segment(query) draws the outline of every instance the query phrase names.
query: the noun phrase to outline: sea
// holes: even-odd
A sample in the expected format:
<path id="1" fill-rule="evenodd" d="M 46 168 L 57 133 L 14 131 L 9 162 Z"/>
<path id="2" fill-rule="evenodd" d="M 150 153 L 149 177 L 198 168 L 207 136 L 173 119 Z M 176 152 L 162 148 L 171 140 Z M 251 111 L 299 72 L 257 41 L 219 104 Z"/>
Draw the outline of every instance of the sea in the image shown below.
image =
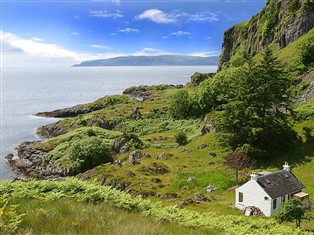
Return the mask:
<path id="1" fill-rule="evenodd" d="M 25 68 L 1 68 L 1 98 L 0 102 L 1 106 L 0 121 L 0 180 L 12 179 L 17 176 L 11 170 L 4 157 L 10 153 L 16 154 L 15 148 L 21 143 L 25 141 L 39 140 L 40 139 L 36 134 L 36 128 L 45 125 L 58 121 L 56 118 L 46 118 L 33 116 L 35 113 L 54 110 L 91 102 L 99 98 L 107 95 L 122 94 L 123 90 L 131 86 L 146 85 L 171 84 L 185 84 L 190 81 L 191 76 L 196 72 L 200 72 L 205 73 L 217 71 L 217 66 L 151 66 L 136 67 L 132 66 L 126 67 L 47 67 Z"/>

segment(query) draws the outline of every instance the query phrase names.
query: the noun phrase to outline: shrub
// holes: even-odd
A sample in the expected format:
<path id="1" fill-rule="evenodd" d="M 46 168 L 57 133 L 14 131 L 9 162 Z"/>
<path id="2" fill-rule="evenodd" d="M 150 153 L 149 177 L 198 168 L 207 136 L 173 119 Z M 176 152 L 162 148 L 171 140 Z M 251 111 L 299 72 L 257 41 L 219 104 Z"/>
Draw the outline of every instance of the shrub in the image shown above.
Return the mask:
<path id="1" fill-rule="evenodd" d="M 104 163 L 112 161 L 112 158 L 103 140 L 97 137 L 92 136 L 78 141 L 71 146 L 69 150 L 70 151 L 69 155 L 69 159 L 73 162 L 72 165 L 74 172 L 78 173 L 83 172 L 94 167 Z"/>
<path id="2" fill-rule="evenodd" d="M 187 143 L 187 138 L 186 134 L 182 131 L 178 132 L 175 136 L 175 138 L 176 142 L 180 145 L 183 145 Z"/>

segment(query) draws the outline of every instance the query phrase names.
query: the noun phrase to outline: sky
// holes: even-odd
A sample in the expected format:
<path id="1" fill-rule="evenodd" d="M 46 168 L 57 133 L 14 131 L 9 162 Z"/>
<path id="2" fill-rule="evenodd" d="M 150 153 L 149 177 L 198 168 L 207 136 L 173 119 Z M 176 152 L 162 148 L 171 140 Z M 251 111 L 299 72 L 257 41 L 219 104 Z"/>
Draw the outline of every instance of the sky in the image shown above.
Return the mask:
<path id="1" fill-rule="evenodd" d="M 207 56 L 218 55 L 221 51 L 223 35 L 224 31 L 233 25 L 247 20 L 260 11 L 265 4 L 265 0 L 215 0 L 183 0 L 179 1 L 173 0 L 95 0 L 87 1 L 79 0 L 75 1 L 69 0 L 65 1 L 55 0 L 1 0 L 1 67 L 16 67 L 52 65 L 70 65 L 87 60 L 102 59 L 131 55 L 156 55 L 169 54 Z"/>

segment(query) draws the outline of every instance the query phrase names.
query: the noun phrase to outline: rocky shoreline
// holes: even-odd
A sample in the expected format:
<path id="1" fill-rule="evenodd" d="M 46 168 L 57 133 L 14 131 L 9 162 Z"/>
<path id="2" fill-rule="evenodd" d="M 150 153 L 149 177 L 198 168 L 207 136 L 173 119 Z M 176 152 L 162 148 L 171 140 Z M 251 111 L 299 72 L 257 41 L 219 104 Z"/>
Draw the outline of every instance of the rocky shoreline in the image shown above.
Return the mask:
<path id="1" fill-rule="evenodd" d="M 15 159 L 14 154 L 9 154 L 5 157 L 8 161 L 8 163 L 13 171 L 20 177 L 17 178 L 28 179 L 26 178 L 47 179 L 57 179 L 73 175 L 70 169 L 62 168 L 60 164 L 55 164 L 50 161 L 46 156 L 47 152 L 45 150 L 38 147 L 38 144 L 42 143 L 42 141 L 27 141 L 20 144 L 17 148 L 18 159 Z"/>

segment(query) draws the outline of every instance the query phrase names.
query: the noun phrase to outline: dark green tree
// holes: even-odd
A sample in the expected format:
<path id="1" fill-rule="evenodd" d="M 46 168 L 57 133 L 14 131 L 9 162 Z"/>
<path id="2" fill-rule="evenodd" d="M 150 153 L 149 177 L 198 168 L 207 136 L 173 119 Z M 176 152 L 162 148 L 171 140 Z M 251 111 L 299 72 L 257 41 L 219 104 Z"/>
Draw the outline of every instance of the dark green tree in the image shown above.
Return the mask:
<path id="1" fill-rule="evenodd" d="M 242 68 L 242 72 L 237 74 L 233 81 L 233 90 L 229 91 L 229 97 L 228 101 L 223 107 L 218 124 L 218 128 L 223 133 L 223 138 L 233 150 L 240 148 L 244 145 L 250 145 L 259 152 L 275 152 L 284 146 L 288 146 L 294 140 L 295 134 L 289 126 L 286 120 L 285 112 L 287 112 L 289 105 L 289 98 L 288 89 L 291 82 L 286 78 L 283 65 L 274 55 L 271 49 L 266 48 L 262 54 L 262 60 L 258 63 L 249 62 L 246 68 Z"/>

